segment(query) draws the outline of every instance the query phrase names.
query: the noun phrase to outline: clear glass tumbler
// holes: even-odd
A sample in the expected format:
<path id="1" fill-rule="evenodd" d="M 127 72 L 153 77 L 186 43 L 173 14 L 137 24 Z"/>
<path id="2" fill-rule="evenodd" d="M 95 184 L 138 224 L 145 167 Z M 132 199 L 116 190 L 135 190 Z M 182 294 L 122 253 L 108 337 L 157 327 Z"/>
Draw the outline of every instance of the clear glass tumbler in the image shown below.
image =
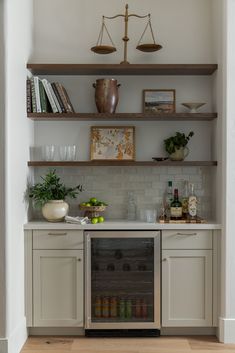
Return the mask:
<path id="1" fill-rule="evenodd" d="M 59 146 L 59 157 L 61 161 L 65 161 L 67 160 L 68 150 L 67 146 Z"/>
<path id="2" fill-rule="evenodd" d="M 74 145 L 68 145 L 67 148 L 67 159 L 68 161 L 72 161 L 76 160 L 76 146 Z"/>
<path id="3" fill-rule="evenodd" d="M 47 161 L 52 161 L 54 160 L 55 152 L 55 146 L 53 145 L 45 145 L 43 148 L 43 159 Z"/>

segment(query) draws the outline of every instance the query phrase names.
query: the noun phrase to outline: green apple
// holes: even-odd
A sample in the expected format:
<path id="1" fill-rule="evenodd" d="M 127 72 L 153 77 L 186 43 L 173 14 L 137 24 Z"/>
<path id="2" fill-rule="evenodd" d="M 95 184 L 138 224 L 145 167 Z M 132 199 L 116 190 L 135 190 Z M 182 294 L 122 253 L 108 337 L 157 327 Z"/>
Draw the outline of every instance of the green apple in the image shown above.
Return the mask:
<path id="1" fill-rule="evenodd" d="M 97 203 L 97 199 L 94 197 L 92 198 L 90 198 L 90 203 L 93 204 Z"/>
<path id="2" fill-rule="evenodd" d="M 93 224 L 97 224 L 98 222 L 98 218 L 97 217 L 93 217 L 91 220 L 92 225 Z"/>
<path id="3" fill-rule="evenodd" d="M 99 216 L 98 219 L 98 223 L 103 223 L 104 221 L 104 217 L 103 216 Z"/>

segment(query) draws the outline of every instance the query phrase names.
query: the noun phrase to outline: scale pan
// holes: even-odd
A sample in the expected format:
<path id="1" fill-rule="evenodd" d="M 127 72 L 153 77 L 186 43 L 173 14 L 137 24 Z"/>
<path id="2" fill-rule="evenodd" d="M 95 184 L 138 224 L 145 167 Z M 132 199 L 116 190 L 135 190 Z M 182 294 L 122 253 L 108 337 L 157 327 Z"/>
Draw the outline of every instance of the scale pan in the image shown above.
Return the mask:
<path id="1" fill-rule="evenodd" d="M 152 52 L 160 50 L 162 47 L 161 45 L 152 43 L 153 44 L 142 44 L 137 46 L 136 49 L 137 49 L 143 52 Z"/>
<path id="2" fill-rule="evenodd" d="M 91 51 L 92 51 L 98 54 L 108 54 L 112 53 L 116 51 L 116 48 L 112 46 L 102 45 L 98 45 L 93 47 L 92 46 Z"/>

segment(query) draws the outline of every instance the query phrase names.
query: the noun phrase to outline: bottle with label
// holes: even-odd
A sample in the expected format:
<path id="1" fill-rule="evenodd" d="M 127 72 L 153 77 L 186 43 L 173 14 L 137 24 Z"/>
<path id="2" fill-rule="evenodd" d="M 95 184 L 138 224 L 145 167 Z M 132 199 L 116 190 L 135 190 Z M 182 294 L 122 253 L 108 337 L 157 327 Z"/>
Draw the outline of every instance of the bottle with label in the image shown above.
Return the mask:
<path id="1" fill-rule="evenodd" d="M 184 184 L 184 191 L 183 196 L 181 200 L 182 204 L 182 215 L 184 219 L 187 219 L 188 217 L 188 206 L 189 190 L 189 185 L 188 181 L 185 181 Z"/>
<path id="2" fill-rule="evenodd" d="M 171 219 L 176 220 L 178 220 L 182 218 L 182 204 L 179 200 L 178 191 L 178 189 L 174 189 L 174 198 L 171 204 L 170 210 L 171 218 Z"/>
<path id="3" fill-rule="evenodd" d="M 197 198 L 194 192 L 194 184 L 190 183 L 189 186 L 189 190 L 188 207 L 188 211 L 189 219 L 196 219 L 197 213 Z"/>
<path id="4" fill-rule="evenodd" d="M 128 197 L 127 218 L 129 220 L 135 220 L 136 218 L 136 206 L 134 198 L 134 193 L 132 192 L 128 192 Z"/>
<path id="5" fill-rule="evenodd" d="M 172 181 L 168 181 L 167 190 L 166 189 L 165 200 L 166 216 L 169 220 L 170 216 L 170 212 L 171 204 L 173 200 L 173 196 Z"/>

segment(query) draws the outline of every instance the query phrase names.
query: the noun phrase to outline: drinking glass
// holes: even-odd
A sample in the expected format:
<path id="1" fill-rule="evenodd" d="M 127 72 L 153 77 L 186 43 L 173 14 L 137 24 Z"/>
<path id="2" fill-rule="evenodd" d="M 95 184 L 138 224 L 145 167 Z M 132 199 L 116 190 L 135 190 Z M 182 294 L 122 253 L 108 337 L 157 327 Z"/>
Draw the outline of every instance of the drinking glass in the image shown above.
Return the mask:
<path id="1" fill-rule="evenodd" d="M 157 211 L 154 209 L 146 209 L 145 212 L 145 216 L 146 222 L 151 223 L 155 223 L 156 221 L 157 215 Z"/>
<path id="2" fill-rule="evenodd" d="M 68 151 L 67 146 L 59 146 L 59 156 L 61 161 L 66 161 L 68 153 Z"/>
<path id="3" fill-rule="evenodd" d="M 52 161 L 54 160 L 55 150 L 55 146 L 53 145 L 45 145 L 43 149 L 43 159 L 47 161 Z"/>
<path id="4" fill-rule="evenodd" d="M 68 145 L 67 148 L 67 160 L 70 161 L 74 161 L 76 158 L 76 146 L 74 145 Z"/>

